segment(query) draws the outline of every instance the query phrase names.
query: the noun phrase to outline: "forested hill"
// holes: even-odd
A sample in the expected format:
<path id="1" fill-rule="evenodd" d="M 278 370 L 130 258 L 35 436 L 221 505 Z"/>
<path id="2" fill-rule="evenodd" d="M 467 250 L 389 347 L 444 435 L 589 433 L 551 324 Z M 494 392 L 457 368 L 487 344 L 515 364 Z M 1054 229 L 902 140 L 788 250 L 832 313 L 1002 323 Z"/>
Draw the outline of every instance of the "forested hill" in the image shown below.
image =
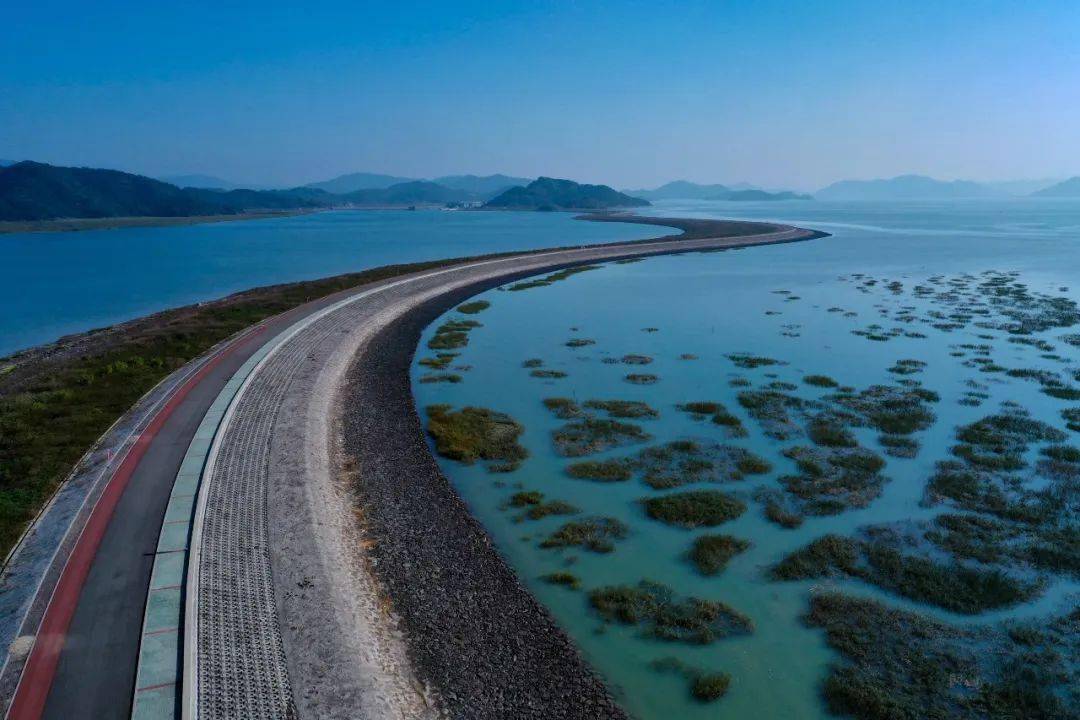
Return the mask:
<path id="1" fill-rule="evenodd" d="M 66 218 L 151 217 L 177 217 L 223 215 L 259 210 L 301 209 L 329 206 L 335 198 L 325 193 L 310 192 L 233 190 L 228 192 L 180 187 L 143 176 L 112 170 L 55 166 L 25 160 L 0 170 L 0 221 L 36 221 Z"/>
<path id="2" fill-rule="evenodd" d="M 525 209 L 538 210 L 583 209 L 593 210 L 621 207 L 634 207 L 647 206 L 651 204 L 646 200 L 630 196 L 617 191 L 606 185 L 581 184 L 568 180 L 541 177 L 526 186 L 519 186 L 511 188 L 486 203 L 484 207 L 496 209 Z"/>

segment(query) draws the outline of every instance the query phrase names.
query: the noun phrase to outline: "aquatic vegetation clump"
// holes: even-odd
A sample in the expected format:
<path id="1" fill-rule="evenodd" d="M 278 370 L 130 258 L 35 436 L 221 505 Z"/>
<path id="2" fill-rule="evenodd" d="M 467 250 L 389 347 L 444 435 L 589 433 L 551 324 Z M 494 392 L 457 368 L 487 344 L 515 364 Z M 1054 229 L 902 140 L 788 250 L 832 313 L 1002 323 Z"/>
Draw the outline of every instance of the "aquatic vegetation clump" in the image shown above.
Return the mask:
<path id="1" fill-rule="evenodd" d="M 454 358 L 458 357 L 459 353 L 440 352 L 434 357 L 429 357 L 421 358 L 418 362 L 419 365 L 435 370 L 444 370 L 453 362 Z"/>
<path id="2" fill-rule="evenodd" d="M 771 358 L 762 356 L 758 356 L 748 353 L 731 353 L 724 356 L 739 368 L 749 369 L 777 365 L 786 365 L 787 363 Z"/>
<path id="3" fill-rule="evenodd" d="M 538 368 L 543 366 L 544 362 L 541 358 L 531 358 L 522 362 L 522 367 L 528 369 Z"/>
<path id="4" fill-rule="evenodd" d="M 776 489 L 760 488 L 754 495 L 754 499 L 762 504 L 766 519 L 785 529 L 794 529 L 800 527 L 804 521 L 804 517 L 799 511 L 797 504 L 792 497 Z"/>
<path id="5" fill-rule="evenodd" d="M 593 339 L 583 338 L 574 338 L 563 344 L 570 348 L 579 348 L 593 345 L 597 342 Z"/>
<path id="6" fill-rule="evenodd" d="M 573 547 L 580 547 L 598 553 L 608 553 L 614 550 L 616 541 L 624 539 L 630 533 L 627 525 L 615 518 L 597 516 L 569 522 L 564 524 L 540 543 L 540 547 L 547 549 Z"/>
<path id="7" fill-rule="evenodd" d="M 637 354 L 628 354 L 619 359 L 621 363 L 631 365 L 647 365 L 653 363 L 653 358 L 649 356 Z"/>
<path id="8" fill-rule="evenodd" d="M 886 434 L 906 435 L 929 428 L 936 419 L 935 415 L 925 404 L 940 400 L 938 393 L 918 387 L 911 388 L 898 386 L 874 385 L 858 393 L 837 393 L 827 399 L 861 416 L 863 422 Z"/>
<path id="9" fill-rule="evenodd" d="M 803 382 L 808 385 L 825 388 L 833 388 L 838 387 L 839 383 L 829 376 L 817 374 L 811 374 L 803 377 Z"/>
<path id="10" fill-rule="evenodd" d="M 553 440 L 557 452 L 566 457 L 580 457 L 620 446 L 649 440 L 651 436 L 638 425 L 614 420 L 585 417 L 580 420 L 569 423 L 553 432 Z"/>
<path id="11" fill-rule="evenodd" d="M 569 375 L 566 372 L 562 371 L 547 369 L 535 369 L 530 372 L 530 376 L 532 377 L 544 379 L 560 379 L 565 378 Z"/>
<path id="12" fill-rule="evenodd" d="M 566 502 L 559 500 L 545 501 L 543 492 L 532 490 L 534 491 L 520 491 L 515 493 L 506 501 L 505 506 L 512 508 L 527 508 L 526 512 L 517 516 L 515 521 L 530 520 L 538 520 L 551 515 L 570 515 L 579 513 L 578 508 Z"/>
<path id="13" fill-rule="evenodd" d="M 780 481 L 795 502 L 801 514 L 820 516 L 837 514 L 852 508 L 863 508 L 880 495 L 886 479 L 879 473 L 885 464 L 883 458 L 863 447 L 826 449 L 818 447 L 796 446 L 785 450 L 783 455 L 795 461 L 799 474 L 782 476 Z"/>
<path id="14" fill-rule="evenodd" d="M 581 579 L 572 573 L 564 571 L 557 571 L 541 576 L 540 579 L 547 583 L 566 587 L 573 590 L 578 590 L 581 586 Z"/>
<path id="15" fill-rule="evenodd" d="M 766 435 L 776 440 L 785 440 L 802 435 L 802 429 L 792 418 L 788 411 L 803 412 L 816 405 L 795 396 L 771 390 L 749 390 L 738 393 L 738 402 L 762 427 Z"/>
<path id="16" fill-rule="evenodd" d="M 720 672 L 716 673 L 703 673 L 693 679 L 691 689 L 692 695 L 698 700 L 704 702 L 712 702 L 724 696 L 730 686 L 731 678 L 727 673 Z"/>
<path id="17" fill-rule="evenodd" d="M 466 303 L 461 305 L 456 308 L 457 311 L 466 314 L 477 314 L 489 308 L 491 305 L 490 301 L 481 300 Z"/>
<path id="18" fill-rule="evenodd" d="M 659 379 L 658 375 L 646 373 L 632 373 L 627 375 L 623 378 L 631 384 L 644 385 L 648 385 L 655 384 Z"/>
<path id="19" fill-rule="evenodd" d="M 442 456 L 467 464 L 472 464 L 479 460 L 493 461 L 487 468 L 493 471 L 505 472 L 515 470 L 528 455 L 527 450 L 518 442 L 525 428 L 507 414 L 488 409 L 468 406 L 454 412 L 449 405 L 436 404 L 426 407 L 428 419 L 428 432 L 435 442 L 436 450 Z"/>
<path id="20" fill-rule="evenodd" d="M 589 460 L 573 463 L 566 468 L 566 472 L 570 477 L 601 482 L 617 482 L 629 480 L 634 474 L 630 462 L 623 460 Z"/>
<path id="21" fill-rule="evenodd" d="M 923 361 L 912 359 L 902 359 L 897 361 L 892 367 L 888 368 L 888 372 L 903 376 L 921 373 L 925 368 L 927 363 Z"/>
<path id="22" fill-rule="evenodd" d="M 734 415 L 722 404 L 718 402 L 702 401 L 696 401 L 677 405 L 679 410 L 689 413 L 697 419 L 703 419 L 710 416 L 713 423 L 725 429 L 728 437 L 734 438 L 747 436 L 748 434 L 740 418 Z"/>
<path id="23" fill-rule="evenodd" d="M 689 556 L 700 573 L 707 576 L 715 575 L 722 571 L 733 557 L 749 549 L 750 545 L 748 541 L 729 535 L 702 535 L 695 539 L 691 548 Z"/>
<path id="24" fill-rule="evenodd" d="M 674 493 L 657 497 L 646 498 L 642 502 L 649 517 L 671 525 L 686 528 L 692 528 L 704 526 L 712 527 L 737 518 L 745 512 L 747 504 L 732 495 L 716 490 L 696 490 Z"/>
<path id="25" fill-rule="evenodd" d="M 603 411 L 615 418 L 648 419 L 659 417 L 659 412 L 643 401 L 621 400 L 594 400 L 585 401 L 584 406 L 589 409 Z"/>
<path id="26" fill-rule="evenodd" d="M 507 288 L 508 291 L 520 291 L 535 288 L 548 286 L 567 279 L 575 275 L 580 273 L 598 269 L 602 266 L 592 265 L 586 265 L 577 267 L 569 268 L 556 272 L 535 280 L 526 281 L 514 284 Z"/>
<path id="27" fill-rule="evenodd" d="M 546 408 L 554 414 L 557 418 L 567 420 L 580 417 L 584 414 L 580 406 L 573 399 L 562 397 L 544 398 L 543 403 Z"/>
<path id="28" fill-rule="evenodd" d="M 854 435 L 842 424 L 832 417 L 828 416 L 819 416 L 811 421 L 807 427 L 807 433 L 811 441 L 820 446 L 840 448 L 849 448 L 856 447 L 858 443 Z"/>
<path id="29" fill-rule="evenodd" d="M 636 585 L 606 586 L 589 592 L 589 599 L 594 610 L 607 621 L 641 626 L 643 635 L 661 640 L 704 645 L 725 637 L 749 634 L 753 631 L 753 624 L 749 617 L 721 602 L 693 597 L 678 598 L 670 587 L 659 583 L 643 580 Z"/>
<path id="30" fill-rule="evenodd" d="M 1029 719 L 1076 718 L 1069 692 L 1078 682 L 1074 650 L 1070 649 L 1068 633 L 1076 631 L 1078 619 L 1075 615 L 1052 619 L 1038 627 L 1014 624 L 1002 629 L 961 629 L 911 612 L 893 609 L 876 601 L 832 593 L 818 593 L 811 597 L 809 613 L 802 618 L 807 625 L 825 629 L 827 642 L 844 660 L 831 666 L 822 691 L 831 712 L 864 720 L 894 720 L 910 718 L 934 718 L 940 720 L 963 720 L 969 718 L 1022 718 Z"/>
<path id="31" fill-rule="evenodd" d="M 904 553 L 881 540 L 863 540 L 827 535 L 788 556 L 769 571 L 773 579 L 790 580 L 830 577 L 842 575 L 860 579 L 909 598 L 965 614 L 976 614 L 989 610 L 1009 607 L 1032 598 L 1040 593 L 1043 586 L 1038 582 L 1028 582 L 998 570 L 956 562 L 938 562 L 927 556 Z"/>
<path id="32" fill-rule="evenodd" d="M 470 331 L 482 325 L 476 320 L 456 320 L 452 319 L 445 322 L 437 328 L 435 333 L 426 346 L 433 350 L 451 350 L 465 347 L 468 343 L 468 336 Z"/>
<path id="33" fill-rule="evenodd" d="M 1080 407 L 1076 408 L 1067 408 L 1062 410 L 1061 413 L 1062 418 L 1066 421 L 1066 427 L 1073 432 L 1080 432 Z"/>
<path id="34" fill-rule="evenodd" d="M 645 483 L 656 489 L 667 489 L 694 483 L 740 481 L 747 475 L 764 474 L 772 470 L 770 463 L 745 449 L 737 446 L 681 440 L 643 449 L 636 457 L 625 461 L 629 467 L 641 473 Z"/>
<path id="35" fill-rule="evenodd" d="M 677 658 L 668 656 L 652 662 L 649 666 L 656 671 L 677 673 L 689 680 L 690 695 L 700 702 L 712 702 L 724 696 L 729 688 L 731 677 L 725 672 L 707 672 L 695 667 L 688 665 Z"/>
<path id="36" fill-rule="evenodd" d="M 454 384 L 462 382 L 463 376 L 456 373 L 430 373 L 421 376 L 418 381 L 425 384 L 438 383 L 450 383 Z"/>
<path id="37" fill-rule="evenodd" d="M 903 435 L 883 434 L 878 437 L 878 443 L 884 448 L 887 455 L 900 458 L 913 458 L 917 456 L 919 448 L 919 442 L 912 438 Z"/>

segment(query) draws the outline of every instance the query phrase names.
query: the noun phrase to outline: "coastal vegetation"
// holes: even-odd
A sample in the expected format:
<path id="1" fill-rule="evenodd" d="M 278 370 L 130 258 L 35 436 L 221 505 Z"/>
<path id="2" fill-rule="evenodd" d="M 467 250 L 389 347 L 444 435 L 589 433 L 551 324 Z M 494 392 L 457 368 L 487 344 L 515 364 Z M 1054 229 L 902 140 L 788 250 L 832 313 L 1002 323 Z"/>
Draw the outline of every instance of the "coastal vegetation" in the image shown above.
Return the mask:
<path id="1" fill-rule="evenodd" d="M 665 523 L 685 528 L 693 528 L 701 526 L 715 526 L 737 518 L 745 512 L 746 504 L 730 494 L 715 490 L 694 490 L 647 498 L 642 501 L 648 516 Z"/>
<path id="2" fill-rule="evenodd" d="M 733 557 L 749 549 L 750 545 L 748 541 L 728 535 L 703 535 L 695 538 L 690 551 L 690 557 L 700 574 L 708 576 L 715 575 L 722 571 Z"/>
<path id="3" fill-rule="evenodd" d="M 515 470 L 528 455 L 527 450 L 518 441 L 525 428 L 508 415 L 485 408 L 466 407 L 454 412 L 449 405 L 437 404 L 426 407 L 428 419 L 428 432 L 435 442 L 436 450 L 440 455 L 469 465 L 479 460 L 490 461 L 488 470 L 502 472 Z"/>
<path id="4" fill-rule="evenodd" d="M 54 344 L 45 352 L 29 351 L 6 358 L 0 381 L 0 554 L 8 552 L 39 508 L 50 497 L 81 457 L 123 413 L 166 376 L 225 340 L 259 322 L 310 301 L 365 284 L 444 266 L 454 261 L 438 261 L 381 267 L 322 279 L 253 289 L 218 300 L 180 308 Z"/>
<path id="5" fill-rule="evenodd" d="M 944 720 L 971 718 L 1019 718 L 1045 720 L 1075 717 L 1072 693 L 1078 680 L 1074 651 L 1069 651 L 1069 636 L 1077 631 L 1078 613 L 1054 618 L 1038 626 L 1013 624 L 1004 629 L 965 630 L 931 620 L 921 615 L 891 608 L 879 602 L 833 593 L 813 594 L 804 623 L 825 630 L 827 643 L 841 655 L 842 661 L 832 665 L 821 690 L 831 712 L 864 720 L 896 720 L 902 718 L 937 718 Z"/>
<path id="6" fill-rule="evenodd" d="M 643 635 L 660 640 L 704 645 L 729 636 L 748 634 L 753 631 L 753 624 L 749 617 L 721 602 L 692 597 L 680 598 L 666 585 L 642 579 L 637 585 L 604 586 L 589 592 L 589 601 L 594 610 L 606 621 L 629 625 L 641 626 Z"/>
<path id="7" fill-rule="evenodd" d="M 615 420 L 586 417 L 569 423 L 553 432 L 553 440 L 558 453 L 567 457 L 578 457 L 606 450 L 626 444 L 646 441 L 651 437 L 640 426 Z"/>
<path id="8" fill-rule="evenodd" d="M 566 472 L 570 477 L 603 482 L 615 482 L 629 480 L 633 474 L 633 470 L 628 462 L 620 460 L 588 460 L 574 463 L 566 467 Z"/>
<path id="9" fill-rule="evenodd" d="M 584 265 L 564 269 L 550 274 L 542 278 L 515 283 L 506 289 L 510 291 L 520 291 L 540 287 L 545 287 L 567 279 L 577 274 L 593 270 L 600 269 L 599 265 Z"/>
<path id="10" fill-rule="evenodd" d="M 540 548 L 551 549 L 574 547 L 580 547 L 598 553 L 608 553 L 614 550 L 616 541 L 624 539 L 629 534 L 629 526 L 615 518 L 598 516 L 567 522 L 540 543 Z"/>
<path id="11" fill-rule="evenodd" d="M 472 301 L 461 305 L 456 308 L 458 312 L 471 315 L 479 313 L 491 307 L 491 302 L 483 300 L 478 301 Z"/>

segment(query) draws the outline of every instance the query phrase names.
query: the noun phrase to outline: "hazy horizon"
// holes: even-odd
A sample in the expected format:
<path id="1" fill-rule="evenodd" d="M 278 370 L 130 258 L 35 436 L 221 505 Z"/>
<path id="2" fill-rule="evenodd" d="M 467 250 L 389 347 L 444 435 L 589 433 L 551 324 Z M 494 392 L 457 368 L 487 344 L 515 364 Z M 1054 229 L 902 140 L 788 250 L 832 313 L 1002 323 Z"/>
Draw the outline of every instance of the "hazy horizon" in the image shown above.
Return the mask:
<path id="1" fill-rule="evenodd" d="M 813 191 L 837 180 L 883 178 L 906 174 L 981 181 L 1050 180 L 1080 175 L 1080 137 L 1074 132 L 1080 82 L 1080 8 L 1070 3 L 956 3 L 944 8 L 922 1 L 888 9 L 845 0 L 811 8 L 769 2 L 718 7 L 713 3 L 528 3 L 385 6 L 362 3 L 303 7 L 270 2 L 256 13 L 197 2 L 171 8 L 106 1 L 88 8 L 66 1 L 13 7 L 0 36 L 6 51 L 0 59 L 0 158 L 122 169 L 152 176 L 207 174 L 242 184 L 293 186 L 359 171 L 428 178 L 451 174 L 547 175 L 628 188 L 651 188 L 673 179 Z"/>

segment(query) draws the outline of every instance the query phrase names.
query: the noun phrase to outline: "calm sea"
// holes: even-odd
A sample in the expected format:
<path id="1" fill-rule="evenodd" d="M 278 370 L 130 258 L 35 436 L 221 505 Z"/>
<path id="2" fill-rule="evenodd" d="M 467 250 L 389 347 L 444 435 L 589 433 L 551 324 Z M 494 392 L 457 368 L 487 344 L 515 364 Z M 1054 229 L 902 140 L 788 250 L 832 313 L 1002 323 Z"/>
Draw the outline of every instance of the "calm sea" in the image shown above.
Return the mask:
<path id="1" fill-rule="evenodd" d="M 766 581 L 764 569 L 825 532 L 851 533 L 861 526 L 930 518 L 939 510 L 919 503 L 935 462 L 948 457 L 955 427 L 999 410 L 1003 401 L 1016 402 L 1040 419 L 1063 428 L 1060 411 L 1071 404 L 1041 393 L 1038 383 L 981 371 L 969 346 L 986 345 L 994 364 L 1058 372 L 1068 383 L 1080 364 L 1080 349 L 1061 338 L 1078 330 L 1057 328 L 1030 336 L 1055 346 L 1051 353 L 1010 342 L 1007 333 L 974 326 L 950 331 L 933 328 L 940 306 L 913 289 L 917 286 L 946 287 L 952 281 L 973 289 L 986 272 L 1013 273 L 1031 292 L 1080 300 L 1080 202 L 1004 201 L 998 202 L 850 205 L 811 202 L 744 205 L 694 202 L 663 202 L 651 210 L 664 215 L 782 220 L 835 233 L 831 237 L 807 243 L 651 259 L 633 264 L 610 264 L 559 283 L 518 292 L 495 289 L 479 296 L 492 302 L 457 362 L 468 367 L 460 384 L 414 384 L 418 407 L 439 403 L 488 407 L 510 414 L 523 424 L 530 458 L 513 474 L 490 474 L 483 468 L 440 459 L 441 465 L 511 563 L 612 685 L 629 710 L 643 718 L 827 718 L 818 689 L 836 657 L 818 632 L 800 622 L 814 584 Z M 801 383 L 804 374 L 822 374 L 859 389 L 899 379 L 886 370 L 902 359 L 927 363 L 915 379 L 940 394 L 935 425 L 916 435 L 923 447 L 915 459 L 887 458 L 885 490 L 869 507 L 807 520 L 799 530 L 786 530 L 766 521 L 753 491 L 780 487 L 776 477 L 796 469 L 780 452 L 794 442 L 778 443 L 741 409 L 730 381 L 740 377 L 758 387 L 774 382 L 793 383 L 793 394 L 813 401 L 829 392 Z M 569 478 L 550 435 L 563 424 L 540 404 L 547 397 L 642 400 L 660 411 L 660 418 L 638 421 L 658 443 L 681 438 L 742 445 L 772 462 L 770 475 L 712 487 L 736 493 L 750 505 L 746 514 L 713 530 L 682 530 L 646 518 L 639 500 L 659 493 L 638 480 L 602 484 Z M 637 629 L 603 624 L 589 608 L 585 591 L 607 584 L 633 584 L 644 578 L 665 583 L 681 594 L 721 600 L 753 618 L 755 633 L 701 647 L 643 639 Z M 548 500 L 566 500 L 587 514 L 617 517 L 631 528 L 612 554 L 540 549 L 539 541 L 568 518 L 517 521 L 505 501 L 521 489 L 542 491 Z M 915 603 L 855 581 L 836 581 L 838 588 L 956 623 L 998 623 L 1009 617 L 1037 618 L 1072 607 L 1078 599 L 1078 583 L 1058 577 L 1039 598 L 1013 609 L 966 617 Z M 693 538 L 705 532 L 728 533 L 753 543 L 717 577 L 701 577 L 685 557 Z M 651 669 L 651 662 L 669 656 L 704 670 L 729 672 L 733 682 L 728 696 L 708 706 L 690 700 L 685 678 Z M 750 436 L 729 441 L 719 428 L 676 410 L 678 402 L 719 401 L 742 418 Z M 786 364 L 750 369 L 739 368 L 726 356 L 737 351 L 777 359 Z M 582 593 L 543 583 L 539 576 L 559 570 L 582 577 Z M 537 380 L 521 364 L 531 357 L 568 374 L 563 380 Z M 646 368 L 601 362 L 633 353 L 655 358 Z M 900 325 L 919 332 L 875 342 L 864 335 Z M 656 385 L 631 385 L 623 379 L 627 372 L 656 373 Z M 862 445 L 882 454 L 872 429 L 855 431 Z M 619 458 L 636 453 L 641 444 L 600 453 L 591 458 Z M 590 338 L 595 345 L 566 347 L 570 338 Z M 971 392 L 980 394 L 981 406 L 970 406 Z M 428 372 L 417 365 L 414 380 Z"/>
<path id="2" fill-rule="evenodd" d="M 172 307 L 211 299 L 256 286 L 324 277 L 383 265 L 489 253 L 654 237 L 664 233 L 650 227 L 582 222 L 565 213 L 401 211 L 344 211 L 283 218 L 173 227 L 0 235 L 0 355 L 53 340 L 63 335 L 100 327 Z"/>

